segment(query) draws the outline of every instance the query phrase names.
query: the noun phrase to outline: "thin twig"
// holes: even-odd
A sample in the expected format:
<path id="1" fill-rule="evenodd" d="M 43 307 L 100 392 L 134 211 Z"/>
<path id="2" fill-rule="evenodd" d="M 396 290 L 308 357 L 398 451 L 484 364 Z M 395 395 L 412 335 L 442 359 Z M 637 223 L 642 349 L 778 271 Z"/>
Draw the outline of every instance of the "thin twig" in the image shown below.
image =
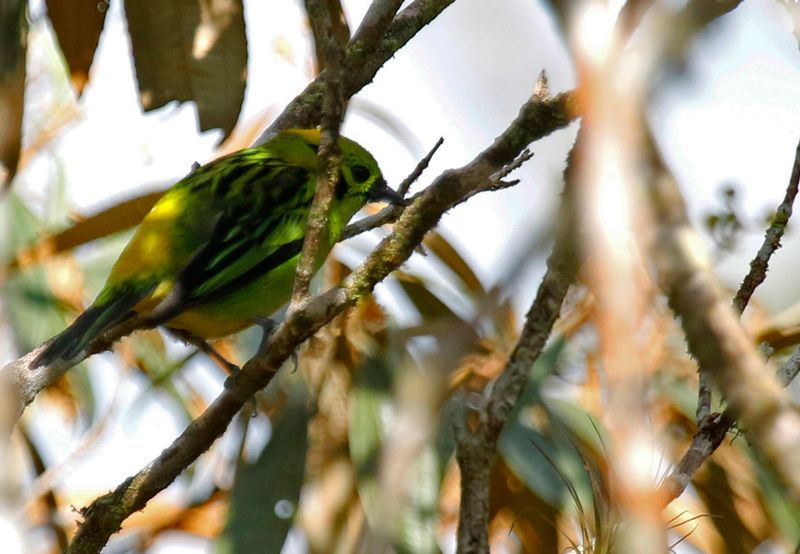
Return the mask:
<path id="1" fill-rule="evenodd" d="M 750 264 L 750 270 L 744 278 L 733 301 L 733 306 L 739 313 L 743 312 L 756 288 L 765 280 L 770 258 L 781 245 L 780 243 L 792 213 L 794 200 L 798 192 L 798 186 L 800 182 L 800 142 L 798 142 L 790 179 L 783 200 L 778 207 L 765 234 L 764 240 L 758 252 Z"/>
<path id="2" fill-rule="evenodd" d="M 710 378 L 706 372 L 702 370 L 698 370 L 698 399 L 695 414 L 695 420 L 699 428 L 711 413 L 712 395 L 712 384 Z"/>
<path id="3" fill-rule="evenodd" d="M 226 382 L 226 387 L 209 407 L 158 457 L 135 475 L 81 511 L 84 519 L 67 552 L 98 552 L 129 515 L 143 508 L 150 499 L 165 488 L 223 433 L 234 416 L 253 394 L 271 382 L 281 365 L 299 345 L 335 316 L 370 292 L 376 284 L 407 260 L 444 213 L 475 188 L 485 188 L 490 175 L 515 159 L 528 144 L 565 126 L 576 117 L 575 100 L 572 94 L 562 94 L 546 102 L 527 102 L 508 129 L 470 163 L 459 169 L 446 172 L 437 178 L 401 216 L 393 230 L 347 279 L 343 286 L 309 299 L 290 314 L 271 336 L 264 353 L 246 363 L 242 370 Z"/>
<path id="4" fill-rule="evenodd" d="M 341 235 L 340 240 L 346 240 L 355 236 L 396 220 L 404 210 L 405 206 L 399 205 L 390 205 L 385 207 L 376 213 L 365 217 L 357 221 L 346 226 Z M 429 164 L 433 156 L 445 140 L 441 137 L 434 146 L 428 153 L 416 166 L 412 171 L 401 183 L 396 190 L 400 196 L 405 197 L 411 185 L 418 179 Z M 405 200 L 408 206 L 421 195 L 418 194 Z"/>
<path id="5" fill-rule="evenodd" d="M 700 389 L 698 405 L 698 430 L 689 448 L 661 487 L 659 493 L 664 506 L 681 495 L 690 482 L 694 473 L 713 453 L 719 446 L 727 433 L 735 423 L 734 415 L 727 409 L 721 414 L 715 414 L 710 412 L 710 385 L 707 373 L 701 366 L 700 375 Z M 790 179 L 783 200 L 777 209 L 771 225 L 767 230 L 762 245 L 750 265 L 750 270 L 744 279 L 733 301 L 734 308 L 741 314 L 758 286 L 764 281 L 770 258 L 780 245 L 780 240 L 792 214 L 794 199 L 797 193 L 800 180 L 800 141 L 796 150 Z M 777 378 L 783 387 L 788 386 L 800 371 L 800 347 L 777 371 Z"/>
<path id="6" fill-rule="evenodd" d="M 412 184 L 418 179 L 429 165 L 432 158 L 444 142 L 444 138 L 440 137 L 435 144 L 430 150 L 418 163 L 412 171 L 400 184 L 397 189 L 398 194 L 402 197 L 405 197 Z"/>
<path id="7" fill-rule="evenodd" d="M 796 413 L 788 396 L 782 389 L 742 329 L 734 312 L 726 302 L 697 245 L 698 240 L 688 222 L 682 199 L 673 178 L 662 161 L 651 138 L 653 176 L 650 188 L 654 209 L 661 229 L 653 250 L 657 269 L 664 283 L 671 307 L 680 318 L 692 354 L 704 371 L 708 371 L 729 404 L 729 411 L 747 430 L 749 440 L 783 480 L 787 495 L 795 501 L 800 501 L 800 475 L 796 470 L 800 461 L 800 416 Z M 664 483 L 674 481 L 671 476 Z"/>
<path id="8" fill-rule="evenodd" d="M 323 92 L 322 128 L 318 156 L 318 168 L 316 188 L 313 202 L 308 215 L 306 232 L 300 257 L 295 273 L 295 280 L 290 307 L 290 311 L 308 297 L 310 282 L 317 267 L 317 255 L 328 224 L 328 215 L 338 180 L 341 155 L 338 144 L 339 130 L 344 113 L 345 105 L 341 84 L 344 49 L 334 36 L 333 29 L 332 15 L 325 0 L 306 0 L 308 15 L 312 23 L 316 45 L 316 51 L 322 53 L 326 70 L 323 79 Z"/>
<path id="9" fill-rule="evenodd" d="M 93 354 L 107 350 L 120 338 L 138 329 L 152 328 L 162 322 L 138 318 L 134 318 L 109 330 L 91 344 L 75 359 L 48 366 L 34 367 L 34 362 L 47 345 L 43 344 L 24 356 L 9 363 L 0 370 L 0 393 L 5 401 L 1 404 L 10 416 L 1 420 L 0 438 L 8 436 L 25 408 L 42 390 L 61 376 L 68 370 Z M 348 51 L 345 70 L 344 97 L 348 98 L 372 80 L 380 67 L 418 32 L 456 0 L 415 0 L 395 18 L 385 36 L 368 52 L 358 52 Z M 290 103 L 276 121 L 256 142 L 263 143 L 277 131 L 292 127 L 313 127 L 319 123 L 323 99 L 321 79 L 317 79 Z"/>
<path id="10" fill-rule="evenodd" d="M 415 0 L 396 16 L 383 37 L 375 43 L 373 48 L 367 49 L 348 47 L 344 67 L 343 92 L 344 98 L 350 98 L 366 85 L 371 82 L 378 70 L 398 51 L 426 25 L 427 25 L 456 0 Z M 262 144 L 278 132 L 290 128 L 309 128 L 318 125 L 321 115 L 323 95 L 322 88 L 324 73 L 289 103 L 281 114 L 259 138 L 255 144 Z"/>

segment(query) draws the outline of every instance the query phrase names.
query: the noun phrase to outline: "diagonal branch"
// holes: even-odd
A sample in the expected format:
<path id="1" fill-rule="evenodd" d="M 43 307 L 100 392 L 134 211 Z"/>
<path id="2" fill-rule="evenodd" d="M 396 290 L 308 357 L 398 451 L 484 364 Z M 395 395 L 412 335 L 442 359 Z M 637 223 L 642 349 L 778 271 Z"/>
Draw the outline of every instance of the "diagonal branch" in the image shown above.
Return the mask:
<path id="1" fill-rule="evenodd" d="M 530 369 L 544 348 L 567 292 L 576 277 L 577 259 L 574 236 L 575 228 L 570 186 L 567 181 L 558 220 L 559 224 L 553 249 L 547 263 L 547 269 L 534 300 L 527 314 L 525 323 L 516 346 L 479 415 L 477 428 L 469 429 L 462 413 L 456 413 L 453 421 L 456 444 L 456 456 L 461 476 L 461 501 L 457 535 L 458 553 L 488 552 L 489 494 L 489 476 L 496 454 L 499 436 L 510 414 L 527 384 Z"/>
<path id="2" fill-rule="evenodd" d="M 354 35 L 351 41 L 351 47 L 355 50 L 369 50 L 385 33 L 403 2 L 403 0 L 373 0 Z"/>
<path id="3" fill-rule="evenodd" d="M 72 367 L 95 353 L 108 350 L 115 341 L 137 329 L 151 328 L 158 323 L 140 318 L 135 318 L 110 330 L 91 344 L 81 355 L 72 360 L 50 366 L 33 367 L 33 363 L 47 343 L 41 345 L 26 355 L 9 363 L 0 370 L 0 394 L 3 398 L 4 416 L 0 430 L 0 438 L 8 436 L 27 405 L 45 388 Z M 372 80 L 384 63 L 455 0 L 415 0 L 394 19 L 384 37 L 369 51 L 348 50 L 344 63 L 343 98 L 349 98 Z M 294 127 L 313 127 L 320 121 L 323 99 L 323 76 L 311 84 L 289 104 L 269 129 L 256 143 L 262 143 L 279 130 Z"/>
<path id="4" fill-rule="evenodd" d="M 693 475 L 721 444 L 727 433 L 735 423 L 735 419 L 729 408 L 721 414 L 705 412 L 698 419 L 699 428 L 685 454 L 661 486 L 659 492 L 663 505 L 667 504 L 681 495 L 690 482 Z M 792 214 L 793 204 L 800 181 L 800 141 L 797 147 L 790 180 L 783 200 L 778 207 L 772 222 L 767 230 L 761 247 L 750 265 L 750 269 L 743 281 L 733 301 L 734 308 L 739 314 L 743 311 L 756 288 L 765 280 L 770 258 L 780 246 L 780 240 Z M 800 370 L 800 348 L 777 370 L 777 377 L 782 386 L 788 386 Z M 704 379 L 705 372 L 701 372 L 701 386 Z"/>
<path id="5" fill-rule="evenodd" d="M 649 186 L 654 211 L 661 230 L 654 244 L 654 258 L 672 309 L 680 318 L 692 354 L 702 369 L 708 372 L 727 400 L 730 414 L 740 421 L 747 431 L 748 439 L 783 480 L 789 496 L 795 501 L 800 501 L 800 474 L 796 471 L 800 460 L 800 416 L 739 324 L 737 317 L 720 290 L 698 244 L 699 240 L 690 226 L 678 188 L 651 141 L 650 146 L 653 175 Z"/>
<path id="6" fill-rule="evenodd" d="M 509 128 L 471 162 L 462 168 L 443 173 L 406 209 L 397 222 L 394 229 L 347 279 L 343 286 L 303 302 L 275 331 L 270 338 L 265 352 L 247 363 L 239 373 L 229 379 L 225 388 L 205 412 L 192 422 L 176 440 L 146 467 L 82 511 L 84 519 L 68 550 L 73 553 L 98 552 L 129 515 L 143 508 L 150 499 L 166 487 L 223 433 L 234 416 L 253 394 L 268 384 L 297 346 L 343 310 L 368 294 L 376 284 L 407 260 L 446 211 L 466 197 L 493 186 L 491 176 L 514 159 L 528 144 L 564 127 L 576 117 L 575 100 L 572 94 L 561 94 L 550 100 L 527 102 Z"/>
<path id="7" fill-rule="evenodd" d="M 797 146 L 790 179 L 783 199 L 777 209 L 770 225 L 765 233 L 764 241 L 757 254 L 750 264 L 750 270 L 743 280 L 733 301 L 733 306 L 739 313 L 743 312 L 756 288 L 765 280 L 769 262 L 772 255 L 781 246 L 780 242 L 792 213 L 794 200 L 798 192 L 798 186 L 800 182 L 800 141 Z"/>
<path id="8" fill-rule="evenodd" d="M 353 44 L 348 47 L 344 63 L 343 94 L 345 98 L 350 98 L 370 82 L 381 67 L 412 38 L 456 0 L 415 0 L 395 17 L 385 34 L 371 49 L 362 49 Z M 322 81 L 324 74 L 307 86 L 305 90 L 292 100 L 282 113 L 255 143 L 261 144 L 281 130 L 294 127 L 315 127 L 320 121 L 323 100 Z"/>

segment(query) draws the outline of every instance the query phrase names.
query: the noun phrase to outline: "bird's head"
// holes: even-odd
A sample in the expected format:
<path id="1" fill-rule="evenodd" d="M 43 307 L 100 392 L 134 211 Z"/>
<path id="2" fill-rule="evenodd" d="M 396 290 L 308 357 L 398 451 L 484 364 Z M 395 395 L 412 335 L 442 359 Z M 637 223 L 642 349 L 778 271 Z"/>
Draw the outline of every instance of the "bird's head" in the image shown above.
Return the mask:
<path id="1" fill-rule="evenodd" d="M 345 137 L 340 137 L 339 143 L 341 152 L 341 159 L 340 182 L 337 188 L 337 196 L 348 195 L 360 195 L 370 202 L 377 201 L 386 201 L 393 204 L 403 205 L 405 203 L 402 196 L 388 186 L 374 157 L 365 149 L 355 142 Z"/>
<path id="2" fill-rule="evenodd" d="M 335 201 L 350 204 L 357 204 L 356 210 L 368 202 L 383 201 L 398 205 L 404 205 L 405 201 L 398 193 L 389 187 L 381 172 L 377 162 L 369 151 L 353 140 L 340 136 L 339 143 L 341 155 L 340 174 L 335 193 Z M 320 129 L 292 129 L 283 132 L 300 138 L 316 152 L 320 143 Z"/>

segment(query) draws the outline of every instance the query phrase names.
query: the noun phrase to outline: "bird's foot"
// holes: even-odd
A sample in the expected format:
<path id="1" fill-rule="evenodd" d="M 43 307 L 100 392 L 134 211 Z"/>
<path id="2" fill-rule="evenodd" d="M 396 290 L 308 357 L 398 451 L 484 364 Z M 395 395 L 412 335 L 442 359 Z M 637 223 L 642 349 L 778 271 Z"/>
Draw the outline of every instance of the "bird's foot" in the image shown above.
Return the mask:
<path id="1" fill-rule="evenodd" d="M 191 334 L 184 330 L 170 329 L 170 332 L 178 339 L 197 348 L 204 353 L 219 366 L 230 375 L 236 374 L 241 369 L 236 365 L 229 361 L 212 347 L 208 342 L 201 338 Z"/>
<path id="2" fill-rule="evenodd" d="M 257 350 L 256 356 L 263 356 L 266 352 L 270 337 L 271 337 L 278 325 L 276 321 L 270 318 L 264 317 L 256 317 L 256 324 L 262 328 L 263 333 L 261 341 Z M 296 372 L 298 368 L 298 360 L 296 352 L 292 352 L 291 357 L 293 365 L 292 373 Z"/>

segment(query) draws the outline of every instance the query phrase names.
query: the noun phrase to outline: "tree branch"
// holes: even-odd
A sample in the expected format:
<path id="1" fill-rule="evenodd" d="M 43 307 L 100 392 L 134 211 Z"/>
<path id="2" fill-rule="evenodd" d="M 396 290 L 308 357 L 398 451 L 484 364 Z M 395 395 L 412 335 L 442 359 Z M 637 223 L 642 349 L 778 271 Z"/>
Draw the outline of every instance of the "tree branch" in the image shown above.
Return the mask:
<path id="1" fill-rule="evenodd" d="M 359 27 L 356 31 L 351 41 L 351 48 L 355 51 L 368 51 L 385 33 L 402 4 L 403 0 L 373 0 Z"/>
<path id="2" fill-rule="evenodd" d="M 488 552 L 489 494 L 489 476 L 495 460 L 499 436 L 508 418 L 527 384 L 530 369 L 541 353 L 559 314 L 564 298 L 576 275 L 577 257 L 575 250 L 574 231 L 570 185 L 566 183 L 559 219 L 559 228 L 553 250 L 547 262 L 547 269 L 534 300 L 526 316 L 526 321 L 516 346 L 505 368 L 493 386 L 485 404 L 478 414 L 478 424 L 470 430 L 464 410 L 457 410 L 454 417 L 454 429 L 456 444 L 456 456 L 461 476 L 461 498 L 457 536 L 457 551 L 462 554 Z"/>
<path id="3" fill-rule="evenodd" d="M 783 200 L 778 206 L 771 223 L 766 231 L 763 243 L 750 265 L 750 270 L 743 280 L 733 301 L 734 308 L 741 314 L 744 310 L 756 288 L 765 280 L 770 258 L 781 245 L 780 242 L 792 213 L 794 200 L 798 192 L 798 186 L 800 182 L 800 142 L 798 142 L 790 179 Z"/>
<path id="4" fill-rule="evenodd" d="M 344 285 L 301 303 L 272 334 L 264 353 L 251 360 L 235 375 L 226 381 L 226 387 L 212 404 L 157 458 L 110 493 L 96 500 L 81 512 L 84 519 L 67 552 L 98 552 L 129 515 L 143 508 L 150 499 L 166 487 L 222 434 L 238 410 L 259 390 L 268 384 L 296 347 L 339 313 L 369 293 L 375 285 L 408 259 L 421 242 L 427 232 L 437 224 L 442 215 L 464 197 L 491 187 L 491 175 L 513 160 L 528 144 L 565 126 L 576 116 L 575 101 L 572 94 L 562 94 L 549 101 L 527 102 L 510 126 L 492 145 L 461 169 L 445 172 L 408 207 L 397 222 L 394 229 L 347 279 Z"/>
<path id="5" fill-rule="evenodd" d="M 381 67 L 412 38 L 456 0 L 415 0 L 395 17 L 384 36 L 374 44 L 374 48 L 366 50 L 357 47 L 357 42 L 348 47 L 344 63 L 343 96 L 348 99 L 370 82 Z M 323 98 L 322 83 L 324 72 L 319 78 L 308 85 L 305 90 L 292 100 L 282 113 L 255 143 L 261 144 L 282 130 L 294 127 L 308 128 L 316 126 L 320 121 Z"/>
<path id="6" fill-rule="evenodd" d="M 650 190 L 654 210 L 661 230 L 654 246 L 654 255 L 657 269 L 664 283 L 671 307 L 680 318 L 692 354 L 702 369 L 707 371 L 726 398 L 731 415 L 742 422 L 750 441 L 776 471 L 786 485 L 789 496 L 795 501 L 800 501 L 800 474 L 796 471 L 800 461 L 800 417 L 739 324 L 736 315 L 725 300 L 698 246 L 699 241 L 688 222 L 680 192 L 651 141 L 653 175 Z M 703 439 L 710 447 L 717 443 L 716 436 Z M 677 490 L 685 479 L 679 474 L 674 481 L 678 485 L 671 490 Z"/>
<path id="7" fill-rule="evenodd" d="M 318 156 L 318 168 L 316 190 L 308 218 L 306 234 L 295 274 L 295 280 L 290 307 L 290 311 L 308 296 L 310 283 L 315 271 L 320 242 L 325 239 L 329 211 L 339 177 L 341 154 L 338 144 L 339 131 L 344 113 L 345 107 L 341 84 L 344 48 L 336 39 L 333 32 L 332 15 L 325 0 L 306 0 L 308 15 L 312 23 L 316 45 L 316 51 L 321 53 L 323 58 L 319 64 L 327 69 L 322 80 L 323 92 L 322 128 Z"/>
<path id="8" fill-rule="evenodd" d="M 664 505 L 679 497 L 691 481 L 693 475 L 721 444 L 725 436 L 735 423 L 735 418 L 730 410 L 726 409 L 722 414 L 698 411 L 698 430 L 685 454 L 659 489 L 659 495 Z M 739 315 L 743 312 L 754 291 L 765 280 L 770 258 L 780 246 L 780 240 L 792 214 L 793 204 L 800 180 L 800 141 L 797 147 L 790 180 L 783 200 L 778 207 L 772 222 L 766 232 L 762 245 L 750 265 L 750 269 L 739 288 L 733 302 L 733 306 Z M 777 371 L 777 379 L 783 387 L 788 386 L 800 370 L 800 347 Z M 706 372 L 700 372 L 701 388 L 704 383 Z M 706 396 L 710 398 L 710 391 L 706 382 Z M 702 399 L 698 405 L 704 405 Z"/>
<path id="9" fill-rule="evenodd" d="M 47 367 L 32 367 L 32 363 L 48 343 L 43 344 L 24 356 L 9 363 L 0 370 L 0 385 L 7 417 L 3 420 L 0 437 L 7 437 L 27 405 L 31 403 L 38 393 L 61 376 L 69 369 L 95 353 L 108 350 L 115 341 L 137 329 L 152 328 L 161 322 L 135 318 L 108 331 L 74 359 Z M 369 83 L 383 64 L 455 0 L 415 0 L 394 19 L 384 37 L 376 43 L 375 48 L 367 53 L 348 49 L 344 62 L 343 97 L 348 98 Z M 256 143 L 261 144 L 280 130 L 293 127 L 313 127 L 320 121 L 323 99 L 323 75 L 307 87 L 305 91 L 296 97 Z"/>

